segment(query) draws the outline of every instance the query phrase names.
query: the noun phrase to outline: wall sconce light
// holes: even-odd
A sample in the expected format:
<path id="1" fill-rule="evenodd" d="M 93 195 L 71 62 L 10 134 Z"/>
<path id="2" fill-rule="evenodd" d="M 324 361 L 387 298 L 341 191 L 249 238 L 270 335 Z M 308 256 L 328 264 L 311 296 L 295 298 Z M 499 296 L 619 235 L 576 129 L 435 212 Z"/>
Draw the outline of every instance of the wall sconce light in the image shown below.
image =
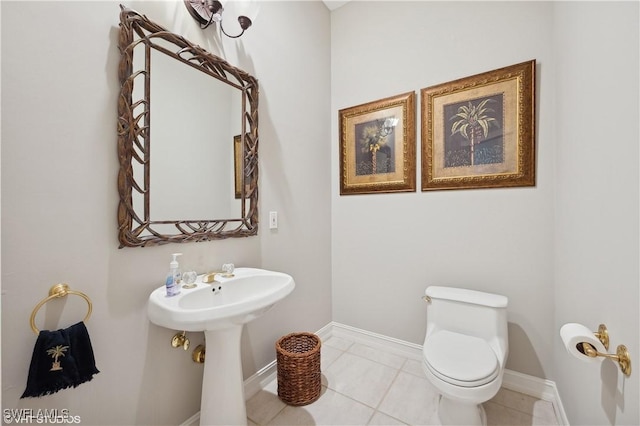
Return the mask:
<path id="1" fill-rule="evenodd" d="M 224 29 L 222 25 L 222 19 L 224 8 L 221 2 L 217 0 L 184 0 L 185 6 L 192 17 L 199 22 L 201 28 L 205 29 L 213 23 L 220 23 L 220 29 L 227 37 L 234 38 L 240 37 L 252 24 L 250 9 L 254 9 L 249 1 L 238 2 L 238 8 L 241 13 L 237 18 L 242 30 L 239 35 L 229 35 Z"/>

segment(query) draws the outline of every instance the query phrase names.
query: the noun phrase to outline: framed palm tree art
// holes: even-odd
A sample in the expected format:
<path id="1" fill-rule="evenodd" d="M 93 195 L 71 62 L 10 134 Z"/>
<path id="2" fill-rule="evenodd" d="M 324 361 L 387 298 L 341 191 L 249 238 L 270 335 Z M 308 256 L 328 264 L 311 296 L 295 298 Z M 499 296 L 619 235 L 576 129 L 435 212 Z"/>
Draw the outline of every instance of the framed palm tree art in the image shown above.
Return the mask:
<path id="1" fill-rule="evenodd" d="M 518 64 L 427 88 L 421 89 L 422 151 L 422 191 L 446 189 L 461 189 L 530 186 L 535 186 L 535 60 Z"/>
<path id="2" fill-rule="evenodd" d="M 416 191 L 416 156 L 415 91 L 356 106 L 339 110 L 340 142 L 340 195 L 375 193 L 406 192 Z"/>

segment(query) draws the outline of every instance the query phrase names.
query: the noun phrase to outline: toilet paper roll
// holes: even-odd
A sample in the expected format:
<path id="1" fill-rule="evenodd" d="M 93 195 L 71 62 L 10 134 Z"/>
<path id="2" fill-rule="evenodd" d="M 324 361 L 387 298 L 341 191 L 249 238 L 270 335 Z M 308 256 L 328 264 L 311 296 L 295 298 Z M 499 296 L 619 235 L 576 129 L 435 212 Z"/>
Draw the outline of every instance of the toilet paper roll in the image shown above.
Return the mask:
<path id="1" fill-rule="evenodd" d="M 591 344 L 598 352 L 603 353 L 607 352 L 604 346 L 591 330 L 582 324 L 574 323 L 567 323 L 561 327 L 560 334 L 566 349 L 571 354 L 582 361 L 591 362 L 600 362 L 605 358 L 601 357 L 590 357 L 579 350 L 577 345 L 583 342 Z"/>

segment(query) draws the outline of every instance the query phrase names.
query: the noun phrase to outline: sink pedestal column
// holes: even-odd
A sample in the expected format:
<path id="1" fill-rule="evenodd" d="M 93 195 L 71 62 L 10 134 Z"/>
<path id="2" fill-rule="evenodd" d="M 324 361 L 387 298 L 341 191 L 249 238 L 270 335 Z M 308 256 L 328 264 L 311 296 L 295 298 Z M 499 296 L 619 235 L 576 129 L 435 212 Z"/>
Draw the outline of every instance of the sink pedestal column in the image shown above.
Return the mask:
<path id="1" fill-rule="evenodd" d="M 202 390 L 200 421 L 201 425 L 247 425 L 243 377 L 241 361 L 241 341 L 242 325 L 235 325 L 230 328 L 219 330 L 205 331 L 205 338 L 206 346 Z"/>

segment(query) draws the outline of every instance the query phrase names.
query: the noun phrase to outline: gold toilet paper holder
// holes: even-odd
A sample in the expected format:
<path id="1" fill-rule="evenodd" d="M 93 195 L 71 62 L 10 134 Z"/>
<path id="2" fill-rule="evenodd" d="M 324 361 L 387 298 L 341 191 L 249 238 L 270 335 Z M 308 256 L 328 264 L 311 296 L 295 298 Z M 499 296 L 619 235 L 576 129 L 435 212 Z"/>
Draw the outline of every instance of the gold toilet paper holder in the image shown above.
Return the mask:
<path id="1" fill-rule="evenodd" d="M 599 357 L 597 356 L 608 358 L 617 361 L 621 370 L 626 376 L 630 376 L 632 370 L 631 365 L 631 360 L 630 355 L 625 345 L 618 345 L 616 354 L 601 353 L 597 351 L 595 347 L 589 343 L 585 342 L 581 342 L 576 345 L 577 350 L 587 356 L 592 358 Z M 593 334 L 598 338 L 607 351 L 609 348 L 609 337 L 607 329 L 604 324 L 600 324 L 597 332 Z"/>

